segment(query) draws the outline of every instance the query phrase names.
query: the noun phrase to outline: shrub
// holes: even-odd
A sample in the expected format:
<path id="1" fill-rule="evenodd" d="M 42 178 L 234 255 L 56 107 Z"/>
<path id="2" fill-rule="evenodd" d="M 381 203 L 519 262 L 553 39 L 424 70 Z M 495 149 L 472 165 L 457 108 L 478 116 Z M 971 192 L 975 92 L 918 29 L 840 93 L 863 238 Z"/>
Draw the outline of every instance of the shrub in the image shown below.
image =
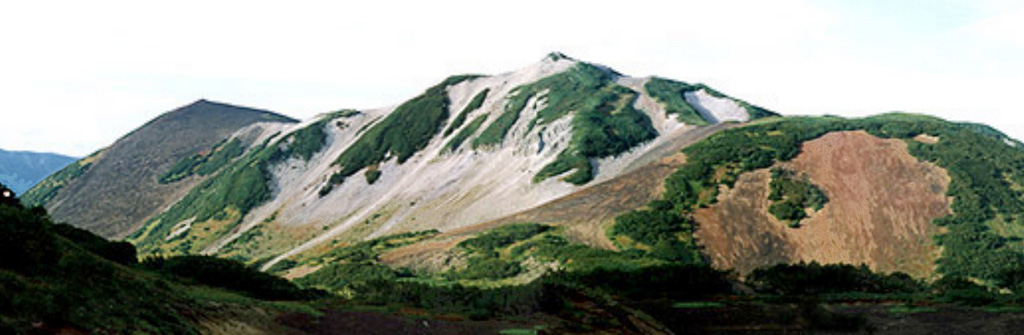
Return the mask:
<path id="1" fill-rule="evenodd" d="M 892 294 L 921 292 L 924 288 L 923 284 L 903 273 L 879 274 L 872 272 L 866 265 L 856 266 L 845 264 L 832 264 L 822 265 L 815 262 L 807 263 L 801 263 L 795 264 L 781 264 L 765 268 L 756 269 L 748 276 L 746 282 L 760 292 L 788 296 L 812 296 L 833 293 L 881 293 Z"/>
<path id="2" fill-rule="evenodd" d="M 84 230 L 65 224 L 57 224 L 53 226 L 53 232 L 75 243 L 90 252 L 108 260 L 124 265 L 132 265 L 137 263 L 137 255 L 135 247 L 131 244 L 127 242 L 119 242 L 109 241 Z"/>
<path id="3" fill-rule="evenodd" d="M 334 165 L 340 166 L 340 170 L 334 176 L 348 177 L 366 167 L 383 162 L 393 155 L 399 164 L 403 163 L 417 152 L 426 147 L 429 142 L 440 130 L 444 122 L 449 117 L 448 108 L 450 103 L 447 91 L 448 87 L 479 76 L 453 76 L 430 88 L 422 94 L 402 104 L 382 120 L 371 127 L 350 146 L 335 160 Z M 332 176 L 331 180 L 345 180 Z"/>
<path id="4" fill-rule="evenodd" d="M 146 259 L 141 263 L 144 268 L 176 277 L 186 281 L 240 292 L 259 299 L 282 300 L 308 299 L 317 296 L 315 292 L 300 289 L 285 279 L 263 273 L 254 268 L 250 268 L 239 262 L 235 261 L 208 256 L 177 256 L 168 258 L 152 257 Z"/>

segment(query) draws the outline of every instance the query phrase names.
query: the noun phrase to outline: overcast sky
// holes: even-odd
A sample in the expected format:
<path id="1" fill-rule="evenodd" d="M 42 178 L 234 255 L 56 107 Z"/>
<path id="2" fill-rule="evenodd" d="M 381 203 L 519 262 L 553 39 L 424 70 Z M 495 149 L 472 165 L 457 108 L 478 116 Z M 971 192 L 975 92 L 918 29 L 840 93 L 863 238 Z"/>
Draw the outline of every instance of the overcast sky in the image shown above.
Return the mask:
<path id="1" fill-rule="evenodd" d="M 987 123 L 1021 140 L 1024 135 L 1024 27 L 1024 1 L 952 0 L 890 1 L 877 0 L 837 1 L 764 0 L 746 1 L 507 1 L 502 3 L 479 1 L 203 1 L 21 1 L 0 3 L 0 149 L 46 151 L 82 156 L 105 146 L 157 115 L 201 98 L 267 109 L 300 119 L 339 108 L 372 108 L 401 102 L 454 73 L 494 74 L 514 70 L 540 60 L 549 51 L 560 51 L 580 60 L 606 65 L 631 76 L 655 75 L 691 82 L 704 82 L 726 93 L 785 114 L 831 114 L 861 116 L 897 110 L 938 115 L 951 120 Z"/>

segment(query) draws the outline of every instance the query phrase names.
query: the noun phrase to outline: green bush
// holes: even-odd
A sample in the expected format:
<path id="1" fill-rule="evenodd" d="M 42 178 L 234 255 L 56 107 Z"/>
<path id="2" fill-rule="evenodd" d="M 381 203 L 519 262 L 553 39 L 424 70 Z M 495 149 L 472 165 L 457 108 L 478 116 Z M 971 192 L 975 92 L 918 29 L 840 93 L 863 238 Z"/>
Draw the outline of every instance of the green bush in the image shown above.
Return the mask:
<path id="1" fill-rule="evenodd" d="M 152 257 L 145 259 L 142 263 L 143 268 L 186 280 L 186 283 L 193 282 L 199 284 L 236 291 L 259 299 L 278 300 L 297 300 L 313 298 L 317 296 L 316 292 L 300 289 L 285 279 L 261 272 L 257 269 L 248 267 L 240 262 L 208 256 L 177 256 L 168 258 Z"/>
<path id="2" fill-rule="evenodd" d="M 702 117 L 698 111 L 685 100 L 685 93 L 697 90 L 695 86 L 684 83 L 656 77 L 652 77 L 645 85 L 644 87 L 648 94 L 655 99 L 663 104 L 667 115 L 675 114 L 681 122 L 691 125 L 707 125 L 710 123 Z"/>
<path id="3" fill-rule="evenodd" d="M 611 294 L 635 300 L 654 299 L 691 300 L 732 293 L 732 285 L 726 278 L 726 273 L 704 265 L 666 264 L 632 269 L 624 269 L 601 267 L 589 271 L 559 272 L 551 274 L 546 280 L 570 286 L 601 290 Z"/>
<path id="4" fill-rule="evenodd" d="M 365 179 L 368 184 L 373 184 L 377 180 L 378 180 L 382 173 L 381 171 L 374 169 L 368 169 L 365 173 L 364 175 Z"/>
<path id="5" fill-rule="evenodd" d="M 534 223 L 522 223 L 506 225 L 493 229 L 473 238 L 460 242 L 458 246 L 470 250 L 475 250 L 492 251 L 509 245 L 547 231 L 552 227 Z"/>
<path id="6" fill-rule="evenodd" d="M 214 173 L 233 159 L 242 154 L 245 150 L 240 140 L 236 139 L 224 140 L 214 145 L 207 154 L 197 154 L 183 158 L 176 163 L 164 174 L 157 180 L 162 184 L 166 184 L 182 180 L 195 174 L 205 176 Z"/>
<path id="7" fill-rule="evenodd" d="M 448 97 L 447 88 L 463 81 L 473 79 L 479 76 L 453 76 L 430 88 L 422 94 L 402 104 L 382 120 L 371 127 L 339 156 L 333 163 L 341 168 L 330 180 L 339 181 L 371 165 L 382 163 L 389 157 L 394 156 L 399 164 L 403 163 L 417 152 L 423 149 L 438 132 L 449 116 L 448 110 L 450 102 Z M 331 189 L 325 189 L 327 193 Z"/>
<path id="8" fill-rule="evenodd" d="M 95 235 L 63 225 L 55 225 L 48 219 L 45 211 L 38 207 L 29 209 L 0 205 L 0 283 L 0 332 L 16 334 L 32 334 L 38 331 L 39 325 L 58 328 L 82 329 L 90 333 L 119 334 L 131 331 L 149 334 L 199 334 L 184 316 L 194 306 L 167 287 L 155 284 L 160 280 L 96 256 L 90 250 L 107 250 Z M 108 242 L 108 246 L 120 245 Z"/>
<path id="9" fill-rule="evenodd" d="M 821 189 L 811 183 L 806 175 L 798 176 L 793 171 L 775 167 L 772 171 L 772 179 L 770 183 L 770 189 L 769 200 L 773 201 L 768 211 L 781 221 L 789 221 L 792 228 L 798 226 L 801 220 L 808 216 L 807 211 L 811 210 L 818 211 L 828 202 L 828 198 Z"/>
<path id="10" fill-rule="evenodd" d="M 5 204 L 0 204 L 0 256 L 0 269 L 10 270 L 25 273 L 45 273 L 51 271 L 60 259 L 60 255 L 57 243 L 51 230 L 51 226 L 47 220 L 45 211 L 38 207 L 31 210 Z"/>
<path id="11" fill-rule="evenodd" d="M 468 105 L 464 108 L 450 124 L 448 128 L 447 127 L 442 136 L 447 137 L 455 130 L 461 127 L 470 113 L 480 108 L 485 100 L 490 90 L 488 87 L 476 95 L 475 95 Z"/>
<path id="12" fill-rule="evenodd" d="M 445 151 L 450 152 L 454 152 L 470 137 L 475 134 L 481 125 L 487 120 L 488 116 L 487 114 L 476 117 L 467 127 L 460 130 L 445 146 Z"/>
<path id="13" fill-rule="evenodd" d="M 971 306 L 982 306 L 991 304 L 997 300 L 997 295 L 983 286 L 961 277 L 949 276 L 944 277 L 932 284 L 933 293 L 937 296 L 937 300 L 943 302 L 948 302 Z"/>
<path id="14" fill-rule="evenodd" d="M 903 273 L 879 274 L 872 272 L 866 265 L 856 266 L 845 264 L 832 264 L 822 265 L 815 262 L 809 263 L 781 264 L 765 268 L 756 269 L 747 276 L 746 283 L 760 292 L 785 296 L 813 296 L 832 293 L 873 293 L 886 294 L 915 293 L 924 291 L 924 284 Z"/>
<path id="15" fill-rule="evenodd" d="M 57 224 L 52 226 L 53 233 L 63 237 L 92 253 L 103 258 L 122 265 L 133 265 L 137 263 L 137 255 L 135 247 L 131 244 L 127 242 L 119 242 L 109 241 L 84 230 L 65 224 Z"/>

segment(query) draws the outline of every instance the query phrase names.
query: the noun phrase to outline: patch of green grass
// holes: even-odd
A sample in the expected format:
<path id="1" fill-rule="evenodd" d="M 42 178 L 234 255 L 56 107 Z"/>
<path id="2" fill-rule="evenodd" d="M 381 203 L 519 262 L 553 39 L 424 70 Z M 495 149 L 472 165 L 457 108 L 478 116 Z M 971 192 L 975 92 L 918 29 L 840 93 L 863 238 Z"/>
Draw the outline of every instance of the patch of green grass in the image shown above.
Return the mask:
<path id="1" fill-rule="evenodd" d="M 201 176 L 205 176 L 215 172 L 235 158 L 242 154 L 245 150 L 240 140 L 236 138 L 229 141 L 226 139 L 216 144 L 205 153 L 199 153 L 183 158 L 176 163 L 165 173 L 158 179 L 159 183 L 164 184 L 173 183 L 197 174 Z"/>
<path id="2" fill-rule="evenodd" d="M 1024 306 L 1007 305 L 1009 306 L 987 306 L 982 308 L 984 311 L 992 313 L 1020 313 L 1024 312 Z"/>
<path id="3" fill-rule="evenodd" d="M 682 82 L 674 81 L 657 77 L 652 77 L 644 87 L 648 94 L 655 99 L 663 104 L 667 115 L 675 114 L 681 122 L 691 125 L 709 125 L 708 121 L 703 118 L 698 111 L 689 104 L 685 99 L 685 93 L 692 91 L 697 90 L 696 86 L 690 85 Z"/>
<path id="4" fill-rule="evenodd" d="M 506 335 L 537 335 L 539 330 L 535 329 L 506 329 L 500 331 L 499 334 Z"/>
<path id="5" fill-rule="evenodd" d="M 101 149 L 87 157 L 70 164 L 37 184 L 23 194 L 20 199 L 23 203 L 29 206 L 44 206 L 55 197 L 59 190 L 81 176 L 90 169 L 94 161 L 102 154 L 105 149 Z"/>
<path id="6" fill-rule="evenodd" d="M 478 236 L 464 241 L 457 246 L 472 250 L 494 250 L 528 238 L 544 232 L 550 230 L 550 226 L 533 223 L 522 223 L 505 225 L 486 232 Z"/>
<path id="7" fill-rule="evenodd" d="M 718 302 L 710 301 L 691 301 L 687 302 L 677 302 L 672 304 L 672 308 L 685 309 L 696 309 L 715 308 L 719 308 L 724 306 L 724 304 Z"/>
<path id="8" fill-rule="evenodd" d="M 889 308 L 888 311 L 891 314 L 915 314 L 934 313 L 938 311 L 937 307 L 923 306 L 898 305 L 900 306 L 894 306 Z"/>

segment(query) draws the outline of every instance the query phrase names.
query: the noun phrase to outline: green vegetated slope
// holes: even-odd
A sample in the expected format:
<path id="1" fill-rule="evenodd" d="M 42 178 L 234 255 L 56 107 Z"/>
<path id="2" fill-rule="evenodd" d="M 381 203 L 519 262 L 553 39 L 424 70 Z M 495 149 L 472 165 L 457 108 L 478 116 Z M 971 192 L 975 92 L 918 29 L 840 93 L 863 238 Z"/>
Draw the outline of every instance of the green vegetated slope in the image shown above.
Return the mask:
<path id="1" fill-rule="evenodd" d="M 289 159 L 308 160 L 325 146 L 327 137 L 325 129 L 333 120 L 353 115 L 344 111 L 328 115 L 304 128 L 294 131 L 277 142 L 270 138 L 227 165 L 219 168 L 217 173 L 194 188 L 183 198 L 166 211 L 157 216 L 128 238 L 146 253 L 162 252 L 174 254 L 195 252 L 217 238 L 222 238 L 226 232 L 235 227 L 250 210 L 270 199 L 271 166 Z M 193 227 L 171 239 L 167 239 L 175 224 L 191 219 Z"/>
<path id="2" fill-rule="evenodd" d="M 904 139 L 912 155 L 922 160 L 932 162 L 947 170 L 952 178 L 948 193 L 953 199 L 953 214 L 934 221 L 948 231 L 936 238 L 943 251 L 938 263 L 938 273 L 948 277 L 972 278 L 998 284 L 1002 277 L 1020 269 L 1024 263 L 1024 254 L 1020 245 L 1024 207 L 1024 151 L 1003 143 L 1004 135 L 996 136 L 988 132 L 979 132 L 976 127 L 952 123 L 929 117 L 904 114 L 889 114 L 863 119 L 846 119 L 827 117 L 777 119 L 724 131 L 685 149 L 687 163 L 667 179 L 664 201 L 623 216 L 612 232 L 641 239 L 639 249 L 648 249 L 661 242 L 681 240 L 679 232 L 689 230 L 689 219 L 675 219 L 676 213 L 690 213 L 699 206 L 705 206 L 714 202 L 719 185 L 732 185 L 741 173 L 772 166 L 776 162 L 788 161 L 799 153 L 802 143 L 834 131 L 863 130 L 878 137 Z M 670 220 L 647 220 L 648 225 L 632 224 L 623 220 L 634 216 L 674 218 Z M 932 144 L 911 140 L 920 133 L 941 138 L 939 142 Z M 802 206 L 815 207 L 823 200 L 806 199 Z M 815 198 L 813 188 L 804 187 L 807 198 Z"/>
<path id="3" fill-rule="evenodd" d="M 233 159 L 242 154 L 245 150 L 241 141 L 236 138 L 229 140 L 225 140 L 218 143 L 208 151 L 201 152 L 178 161 L 172 168 L 159 178 L 159 182 L 165 184 L 175 182 L 186 178 L 195 175 L 205 176 L 215 172 Z"/>
<path id="4" fill-rule="evenodd" d="M 432 138 L 442 130 L 442 126 L 448 118 L 450 101 L 447 91 L 447 87 L 479 77 L 475 75 L 463 75 L 450 77 L 418 96 L 400 105 L 383 119 L 372 126 L 337 158 L 334 163 L 341 169 L 332 175 L 328 183 L 320 191 L 321 196 L 328 194 L 335 185 L 343 183 L 346 178 L 367 167 L 384 162 L 391 157 L 395 157 L 398 163 L 403 163 L 428 144 Z"/>
<path id="5" fill-rule="evenodd" d="M 929 284 L 901 273 L 879 274 L 862 265 L 804 263 L 773 266 L 755 270 L 744 282 L 755 291 L 752 296 L 769 303 L 802 301 L 809 304 L 793 312 L 810 328 L 864 330 L 866 319 L 853 315 L 835 315 L 817 306 L 817 301 L 898 300 L 910 304 L 1019 305 L 1024 296 L 1024 271 L 1019 243 L 1019 218 L 1024 210 L 1024 151 L 1004 143 L 1005 136 L 929 117 L 903 114 L 891 114 L 861 119 L 845 119 L 829 117 L 772 119 L 724 131 L 684 149 L 689 161 L 667 180 L 664 199 L 619 217 L 608 232 L 621 251 L 597 249 L 572 242 L 564 236 L 562 228 L 530 223 L 506 225 L 479 234 L 450 248 L 449 265 L 436 271 L 390 268 L 379 261 L 386 251 L 438 235 L 434 232 L 399 235 L 334 249 L 332 258 L 319 260 L 320 270 L 298 281 L 301 285 L 329 290 L 363 303 L 409 305 L 441 313 L 459 313 L 479 318 L 519 316 L 540 311 L 580 322 L 584 329 L 601 328 L 590 320 L 573 319 L 571 315 L 587 314 L 567 301 L 575 299 L 608 299 L 635 308 L 674 327 L 689 328 L 671 321 L 681 317 L 679 308 L 735 308 L 740 304 L 721 295 L 740 294 L 728 288 L 729 275 L 711 269 L 692 240 L 693 222 L 688 215 L 698 207 L 712 204 L 719 185 L 731 185 L 740 174 L 790 160 L 799 153 L 802 143 L 835 131 L 863 130 L 878 137 L 904 139 L 912 155 L 945 168 L 953 178 L 948 192 L 953 199 L 954 214 L 935 221 L 948 231 L 937 238 L 944 251 L 938 265 L 943 278 Z M 799 176 L 776 171 L 775 198 L 806 209 L 818 208 L 828 201 L 814 185 Z M 924 143 L 912 139 L 921 133 L 942 138 L 938 143 Z M 301 264 L 294 261 L 273 269 L 280 272 Z M 674 303 L 696 300 L 715 303 Z"/>
<path id="6" fill-rule="evenodd" d="M 283 303 L 271 303 L 258 299 L 299 300 L 317 297 L 317 292 L 302 290 L 282 279 L 267 275 L 232 262 L 199 256 L 187 258 L 155 259 L 144 265 L 137 263 L 134 246 L 124 242 L 111 242 L 83 230 L 64 224 L 52 224 L 43 208 L 28 209 L 6 202 L 0 205 L 0 299 L 0 334 L 85 334 L 200 334 L 199 320 L 213 318 L 220 312 L 233 309 L 244 310 L 259 308 L 269 311 L 298 308 L 305 311 L 309 308 Z M 151 264 L 158 261 L 163 266 L 157 267 Z"/>
<path id="7" fill-rule="evenodd" d="M 519 119 L 522 112 L 530 101 L 543 101 L 545 105 L 529 123 L 529 128 L 543 126 L 572 113 L 573 134 L 569 146 L 551 163 L 543 168 L 535 177 L 536 182 L 571 171 L 574 171 L 563 180 L 579 185 L 593 180 L 594 174 L 591 160 L 620 154 L 657 136 L 649 118 L 643 113 L 632 108 L 638 93 L 614 83 L 616 74 L 609 70 L 585 63 L 580 63 L 568 70 L 514 89 L 501 115 L 471 142 L 474 148 L 495 146 L 501 144 L 511 128 Z"/>
<path id="8" fill-rule="evenodd" d="M 47 203 L 65 186 L 69 183 L 82 176 L 92 165 L 95 161 L 103 152 L 103 149 L 92 154 L 87 157 L 70 164 L 41 181 L 22 196 L 22 200 L 25 204 L 40 206 Z"/>
<path id="9" fill-rule="evenodd" d="M 686 101 L 685 94 L 702 90 L 718 98 L 727 98 L 735 101 L 741 106 L 745 108 L 751 120 L 774 116 L 778 116 L 778 114 L 740 100 L 728 96 L 703 84 L 691 84 L 657 77 L 653 77 L 643 86 L 648 94 L 663 104 L 668 115 L 676 114 L 681 122 L 692 125 L 707 125 L 709 121 L 704 119 L 696 109 Z"/>
<path id="10" fill-rule="evenodd" d="M 436 236 L 439 232 L 433 231 L 400 234 L 376 239 L 349 246 L 337 246 L 329 253 L 314 260 L 282 262 L 269 271 L 279 273 L 296 266 L 322 266 L 319 270 L 297 280 L 300 285 L 335 292 L 354 301 L 378 304 L 407 304 L 441 313 L 456 313 L 482 318 L 509 316 L 527 316 L 531 313 L 550 310 L 541 299 L 554 281 L 571 281 L 567 278 L 589 277 L 595 273 L 620 274 L 642 272 L 657 268 L 682 266 L 688 269 L 704 269 L 689 275 L 705 274 L 715 272 L 699 264 L 670 263 L 664 260 L 648 257 L 639 252 L 620 253 L 591 247 L 569 241 L 563 234 L 561 228 L 531 223 L 502 226 L 461 242 L 452 251 L 465 263 L 439 272 L 432 272 L 390 267 L 380 262 L 379 256 L 387 251 Z M 690 280 L 712 282 L 721 281 L 721 277 L 715 275 Z M 669 294 L 668 290 L 651 295 Z"/>

